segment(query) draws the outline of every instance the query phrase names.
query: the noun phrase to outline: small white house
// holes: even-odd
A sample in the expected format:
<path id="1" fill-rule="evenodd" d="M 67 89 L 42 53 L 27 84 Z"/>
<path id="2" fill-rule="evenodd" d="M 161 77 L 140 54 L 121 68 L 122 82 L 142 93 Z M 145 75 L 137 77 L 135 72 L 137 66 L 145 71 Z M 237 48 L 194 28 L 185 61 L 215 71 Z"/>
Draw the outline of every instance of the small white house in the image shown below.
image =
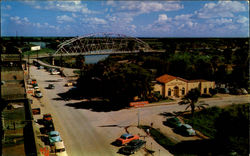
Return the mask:
<path id="1" fill-rule="evenodd" d="M 31 49 L 31 51 L 36 51 L 41 49 L 41 47 L 39 46 L 32 46 Z"/>

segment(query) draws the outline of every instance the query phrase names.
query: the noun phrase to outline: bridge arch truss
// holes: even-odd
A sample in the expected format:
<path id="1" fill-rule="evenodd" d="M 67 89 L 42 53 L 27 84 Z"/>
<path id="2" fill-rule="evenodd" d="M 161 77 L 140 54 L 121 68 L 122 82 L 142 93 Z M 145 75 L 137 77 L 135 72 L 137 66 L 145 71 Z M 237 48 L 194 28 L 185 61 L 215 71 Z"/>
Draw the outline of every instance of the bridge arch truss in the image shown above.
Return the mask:
<path id="1" fill-rule="evenodd" d="M 67 40 L 62 43 L 58 45 L 58 49 L 57 50 L 53 55 L 95 55 L 108 54 L 131 53 L 146 52 L 150 50 L 151 49 L 148 44 L 141 40 L 137 38 L 124 35 L 115 33 L 94 33 L 96 34 L 91 34 L 79 37 L 77 37 Z"/>

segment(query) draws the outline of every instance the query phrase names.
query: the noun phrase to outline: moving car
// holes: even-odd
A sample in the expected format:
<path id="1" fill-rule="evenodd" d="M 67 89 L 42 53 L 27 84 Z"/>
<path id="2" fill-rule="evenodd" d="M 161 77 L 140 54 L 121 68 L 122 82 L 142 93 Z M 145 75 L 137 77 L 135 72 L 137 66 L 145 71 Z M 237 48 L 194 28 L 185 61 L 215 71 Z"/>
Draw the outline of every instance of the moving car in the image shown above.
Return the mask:
<path id="1" fill-rule="evenodd" d="M 167 124 L 165 125 L 167 125 L 174 128 L 179 127 L 182 125 L 181 120 L 180 122 L 179 118 L 175 117 L 170 117 L 172 118 L 168 118 L 165 123 Z"/>
<path id="2" fill-rule="evenodd" d="M 123 147 L 119 150 L 119 153 L 126 154 L 133 154 L 142 148 L 142 146 L 146 144 L 146 141 L 140 140 L 132 140 L 127 146 Z"/>
<path id="3" fill-rule="evenodd" d="M 53 145 L 57 142 L 63 141 L 62 140 L 60 136 L 58 131 L 51 131 L 48 133 L 49 141 L 50 145 Z"/>
<path id="4" fill-rule="evenodd" d="M 40 98 L 44 97 L 43 96 L 40 90 L 38 88 L 35 92 L 35 97 Z"/>
<path id="5" fill-rule="evenodd" d="M 48 89 L 54 89 L 55 88 L 54 84 L 49 84 L 48 87 Z"/>
<path id="6" fill-rule="evenodd" d="M 56 156 L 68 156 L 66 152 L 66 151 L 63 141 L 59 142 L 55 142 L 55 150 Z"/>
<path id="7" fill-rule="evenodd" d="M 126 133 L 127 134 L 123 134 L 120 136 L 121 137 L 117 139 L 116 142 L 117 145 L 124 145 L 132 141 L 133 140 L 138 140 L 139 138 L 139 136 L 137 135 L 128 134 Z"/>
<path id="8" fill-rule="evenodd" d="M 174 131 L 182 135 L 187 136 L 192 136 L 196 135 L 196 133 L 194 129 L 193 129 L 191 125 L 187 124 L 182 124 L 181 126 L 177 127 L 173 130 L 176 130 Z"/>

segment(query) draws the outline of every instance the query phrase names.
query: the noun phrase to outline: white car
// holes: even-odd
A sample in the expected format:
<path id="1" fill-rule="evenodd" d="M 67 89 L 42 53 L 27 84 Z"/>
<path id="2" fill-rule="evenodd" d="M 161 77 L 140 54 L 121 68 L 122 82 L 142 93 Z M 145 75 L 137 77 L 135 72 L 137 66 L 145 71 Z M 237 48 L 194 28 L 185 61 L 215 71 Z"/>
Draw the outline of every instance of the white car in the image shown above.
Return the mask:
<path id="1" fill-rule="evenodd" d="M 39 98 L 43 97 L 43 96 L 40 90 L 39 89 L 35 91 L 35 97 Z"/>
<path id="2" fill-rule="evenodd" d="M 52 75 L 56 75 L 60 74 L 60 72 L 55 70 L 51 72 Z"/>
<path id="3" fill-rule="evenodd" d="M 61 142 L 55 142 L 55 150 L 56 156 L 68 156 L 66 152 L 66 151 L 63 141 L 59 141 Z"/>

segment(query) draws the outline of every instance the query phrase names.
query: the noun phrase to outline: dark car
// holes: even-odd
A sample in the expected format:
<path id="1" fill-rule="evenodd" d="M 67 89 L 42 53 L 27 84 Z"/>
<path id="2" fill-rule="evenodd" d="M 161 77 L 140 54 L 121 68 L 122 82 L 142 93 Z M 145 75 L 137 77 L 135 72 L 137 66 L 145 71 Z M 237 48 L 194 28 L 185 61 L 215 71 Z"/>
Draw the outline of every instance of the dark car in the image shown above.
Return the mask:
<path id="1" fill-rule="evenodd" d="M 174 128 L 181 126 L 182 123 L 181 122 L 177 117 L 170 117 L 172 118 L 168 118 L 165 123 L 166 123 L 167 126 Z"/>
<path id="2" fill-rule="evenodd" d="M 120 148 L 119 153 L 126 154 L 133 154 L 142 148 L 142 146 L 146 144 L 146 141 L 140 140 L 132 140 L 127 146 Z"/>
<path id="3" fill-rule="evenodd" d="M 194 129 L 193 129 L 191 125 L 187 124 L 181 124 L 181 126 L 175 128 L 174 130 L 175 132 L 184 136 L 192 136 L 196 135 L 196 133 Z"/>
<path id="4" fill-rule="evenodd" d="M 54 89 L 55 88 L 54 84 L 49 84 L 48 87 L 48 89 Z"/>
<path id="5" fill-rule="evenodd" d="M 55 130 L 54 125 L 52 120 L 50 121 L 44 121 L 43 125 L 44 123 L 44 129 L 46 133 L 51 132 L 49 131 L 54 131 Z"/>

